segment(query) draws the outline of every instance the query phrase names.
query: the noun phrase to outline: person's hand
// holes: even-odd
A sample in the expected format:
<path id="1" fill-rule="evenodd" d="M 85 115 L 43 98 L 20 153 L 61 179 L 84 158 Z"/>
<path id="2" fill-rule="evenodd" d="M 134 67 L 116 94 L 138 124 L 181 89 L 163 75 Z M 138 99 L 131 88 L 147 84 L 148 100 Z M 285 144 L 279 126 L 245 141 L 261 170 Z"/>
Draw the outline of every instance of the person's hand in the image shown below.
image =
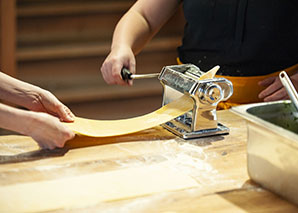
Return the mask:
<path id="1" fill-rule="evenodd" d="M 35 91 L 31 91 L 27 93 L 27 98 L 26 107 L 27 108 L 32 111 L 39 112 L 45 112 L 49 114 L 53 115 L 57 117 L 62 121 L 67 122 L 73 122 L 75 117 L 69 108 L 63 104 L 50 92 L 46 90 L 38 88 L 36 88 Z"/>
<path id="2" fill-rule="evenodd" d="M 107 84 L 112 84 L 127 85 L 127 82 L 122 79 L 121 75 L 121 71 L 123 67 L 125 67 L 129 69 L 131 73 L 135 73 L 136 68 L 135 67 L 135 57 L 131 48 L 127 47 L 114 47 L 102 65 L 101 69 L 102 75 Z M 131 87 L 132 84 L 131 79 L 128 83 Z"/>
<path id="3" fill-rule="evenodd" d="M 74 121 L 74 116 L 70 110 L 63 104 L 50 92 L 33 85 L 11 77 L 1 72 L 0 73 L 0 97 L 9 102 L 26 108 L 32 111 L 24 110 L 2 104 L 0 104 L 0 127 L 21 133 L 30 136 L 43 148 L 52 149 L 56 147 L 63 147 L 66 141 L 74 137 L 75 133 L 59 121 L 72 122 Z"/>
<path id="4" fill-rule="evenodd" d="M 259 94 L 259 98 L 264 100 L 265 102 L 270 101 L 283 100 L 288 99 L 288 95 L 279 78 L 280 77 L 270 77 L 266 79 L 263 79 L 265 80 L 259 82 L 259 85 L 262 86 L 267 87 Z M 298 87 L 298 72 L 291 76 L 290 77 L 290 78 L 292 82 L 296 89 L 297 91 Z"/>
<path id="5" fill-rule="evenodd" d="M 40 112 L 29 112 L 28 111 L 29 115 L 26 120 L 26 124 L 21 132 L 26 135 L 30 136 L 38 143 L 41 148 L 46 149 L 53 149 L 57 147 L 61 148 L 64 146 L 65 142 L 75 137 L 75 133 L 60 122 L 59 119 L 46 113 Z"/>

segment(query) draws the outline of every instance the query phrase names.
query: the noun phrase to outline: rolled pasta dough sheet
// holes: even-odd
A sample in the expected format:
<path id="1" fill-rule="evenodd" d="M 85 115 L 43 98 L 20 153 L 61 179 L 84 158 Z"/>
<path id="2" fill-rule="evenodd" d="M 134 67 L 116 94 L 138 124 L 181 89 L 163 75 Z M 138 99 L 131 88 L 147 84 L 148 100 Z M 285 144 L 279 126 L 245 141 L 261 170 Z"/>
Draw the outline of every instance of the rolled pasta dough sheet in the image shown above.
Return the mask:
<path id="1" fill-rule="evenodd" d="M 104 137 L 115 136 L 133 133 L 143 130 L 151 128 L 164 123 L 173 119 L 189 111 L 193 108 L 193 101 L 188 95 L 182 95 L 179 99 L 175 100 L 155 111 L 145 115 L 133 118 L 128 119 L 116 120 L 95 120 L 76 117 L 74 123 L 65 123 L 68 127 L 78 134 L 95 137 Z M 219 66 L 216 66 L 207 72 L 202 75 L 199 80 L 212 79 L 215 75 L 219 68 Z"/>
<path id="2" fill-rule="evenodd" d="M 78 134 L 95 137 L 105 137 L 122 135 L 136 132 L 150 128 L 159 125 L 175 118 L 176 117 L 181 115 L 192 109 L 193 105 L 193 100 L 189 96 L 183 95 L 182 97 L 166 105 L 155 111 L 145 115 L 128 119 L 116 120 L 95 120 L 76 117 L 74 123 L 63 123 Z"/>

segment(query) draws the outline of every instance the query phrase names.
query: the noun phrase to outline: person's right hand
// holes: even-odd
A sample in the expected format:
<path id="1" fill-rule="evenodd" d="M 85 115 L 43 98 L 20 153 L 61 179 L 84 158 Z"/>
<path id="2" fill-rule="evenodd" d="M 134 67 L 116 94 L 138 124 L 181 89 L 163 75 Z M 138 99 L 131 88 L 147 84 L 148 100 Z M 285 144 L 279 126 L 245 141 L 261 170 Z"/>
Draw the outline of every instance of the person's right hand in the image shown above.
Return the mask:
<path id="1" fill-rule="evenodd" d="M 110 84 L 127 85 L 127 82 L 122 79 L 121 75 L 121 71 L 123 67 L 129 69 L 131 73 L 135 73 L 136 67 L 135 57 L 131 48 L 122 46 L 123 47 L 114 47 L 102 65 L 101 69 L 102 75 L 106 83 Z M 131 86 L 133 82 L 129 80 L 128 84 Z"/>
<path id="2" fill-rule="evenodd" d="M 25 134 L 32 137 L 39 145 L 42 149 L 53 149 L 57 147 L 61 148 L 64 146 L 65 142 L 75 137 L 75 133 L 66 126 L 61 123 L 58 118 L 43 112 L 27 112 L 30 113 L 26 125 L 24 125 L 25 130 L 22 132 Z"/>
<path id="3" fill-rule="evenodd" d="M 260 92 L 259 97 L 259 98 L 264 100 L 265 102 L 270 101 L 284 100 L 289 99 L 288 95 L 286 90 L 282 84 L 278 76 L 276 78 L 275 76 L 264 79 L 263 81 L 259 82 L 259 85 L 262 86 L 267 87 L 262 91 Z M 290 76 L 290 78 L 293 84 L 297 91 L 298 91 L 298 72 Z"/>

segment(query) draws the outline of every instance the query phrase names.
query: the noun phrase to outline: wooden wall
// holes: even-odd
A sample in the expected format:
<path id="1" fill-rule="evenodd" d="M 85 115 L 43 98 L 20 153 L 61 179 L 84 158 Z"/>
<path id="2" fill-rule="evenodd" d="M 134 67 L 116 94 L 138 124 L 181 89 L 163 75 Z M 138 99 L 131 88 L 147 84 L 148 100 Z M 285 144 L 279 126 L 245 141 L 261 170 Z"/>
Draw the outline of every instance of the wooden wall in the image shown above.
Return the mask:
<path id="1" fill-rule="evenodd" d="M 8 73 L 28 82 L 38 85 L 53 92 L 61 100 L 66 103 L 121 98 L 139 97 L 149 95 L 161 94 L 161 87 L 159 81 L 153 79 L 136 81 L 134 87 L 109 86 L 103 81 L 99 69 L 103 61 L 109 52 L 113 30 L 119 19 L 135 1 L 131 0 L 1 0 L 1 59 L 0 63 L 3 70 Z M 177 55 L 176 48 L 180 44 L 184 21 L 181 10 L 146 47 L 144 51 L 137 57 L 137 69 L 139 73 L 159 72 L 164 65 L 176 64 L 175 59 Z"/>
<path id="2" fill-rule="evenodd" d="M 15 52 L 16 54 L 16 17 L 15 0 L 0 0 L 0 70 L 13 76 L 16 76 L 16 57 Z"/>

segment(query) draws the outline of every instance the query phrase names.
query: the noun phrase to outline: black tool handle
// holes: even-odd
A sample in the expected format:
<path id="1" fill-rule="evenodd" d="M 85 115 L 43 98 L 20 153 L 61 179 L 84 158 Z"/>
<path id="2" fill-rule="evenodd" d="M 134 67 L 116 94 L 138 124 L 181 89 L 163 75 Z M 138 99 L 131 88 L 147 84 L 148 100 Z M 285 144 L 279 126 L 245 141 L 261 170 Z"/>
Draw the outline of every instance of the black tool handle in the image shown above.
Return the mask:
<path id="1" fill-rule="evenodd" d="M 121 71 L 121 76 L 124 81 L 132 80 L 131 76 L 132 74 L 127 68 L 123 67 Z"/>

